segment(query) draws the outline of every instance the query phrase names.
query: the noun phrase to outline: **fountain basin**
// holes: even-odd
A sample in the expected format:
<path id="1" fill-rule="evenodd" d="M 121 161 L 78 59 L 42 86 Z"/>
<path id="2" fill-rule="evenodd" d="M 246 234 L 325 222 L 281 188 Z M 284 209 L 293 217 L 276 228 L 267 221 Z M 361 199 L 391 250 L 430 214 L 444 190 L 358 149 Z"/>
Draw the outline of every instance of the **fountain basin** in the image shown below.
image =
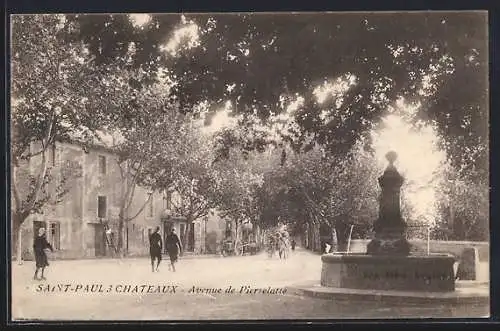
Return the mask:
<path id="1" fill-rule="evenodd" d="M 455 291 L 454 256 L 446 254 L 401 256 L 395 255 L 373 255 L 352 253 L 350 254 L 326 254 L 322 256 L 321 286 L 341 288 L 381 290 L 418 291 L 427 292 L 451 292 Z"/>

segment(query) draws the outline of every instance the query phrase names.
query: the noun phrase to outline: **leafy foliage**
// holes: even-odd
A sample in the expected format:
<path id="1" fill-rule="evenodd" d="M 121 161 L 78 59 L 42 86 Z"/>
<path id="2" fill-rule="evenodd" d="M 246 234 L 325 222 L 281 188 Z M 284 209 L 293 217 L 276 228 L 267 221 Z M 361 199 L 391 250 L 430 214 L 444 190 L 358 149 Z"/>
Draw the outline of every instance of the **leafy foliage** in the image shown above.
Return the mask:
<path id="1" fill-rule="evenodd" d="M 63 164 L 53 169 L 48 165 L 49 151 L 56 141 L 76 139 L 88 144 L 93 141 L 97 129 L 107 122 L 106 113 L 97 111 L 106 95 L 92 67 L 93 58 L 81 42 L 66 43 L 63 36 L 76 27 L 66 21 L 63 15 L 21 15 L 13 17 L 12 28 L 12 106 L 11 121 L 12 133 L 11 148 L 13 168 L 13 223 L 15 232 L 30 213 L 41 211 L 46 204 L 59 202 L 64 194 L 68 192 L 67 184 L 79 176 L 78 165 L 72 164 Z M 31 167 L 31 172 L 20 169 L 27 166 Z"/>
<path id="2" fill-rule="evenodd" d="M 487 40 L 484 15 L 476 13 L 439 13 L 411 14 L 295 14 L 287 15 L 253 14 L 215 15 L 151 15 L 140 25 L 127 15 L 37 15 L 17 16 L 13 18 L 12 89 L 12 157 L 14 168 L 13 187 L 16 225 L 20 225 L 29 213 L 42 211 L 47 204 L 59 202 L 79 175 L 79 164 L 65 164 L 56 169 L 49 166 L 49 147 L 56 141 L 79 141 L 84 144 L 104 143 L 100 131 L 111 133 L 114 139 L 109 147 L 117 153 L 124 185 L 119 216 L 121 226 L 141 213 L 148 201 L 137 211 L 130 210 L 137 186 L 153 192 L 175 190 L 181 194 L 182 204 L 174 207 L 191 222 L 214 207 L 238 222 L 249 221 L 268 227 L 276 226 L 278 219 L 300 223 L 325 223 L 341 232 L 349 224 L 356 224 L 363 237 L 377 214 L 378 177 L 382 170 L 374 156 L 371 132 L 402 97 L 409 104 L 421 104 L 414 117 L 405 119 L 417 126 L 423 121 L 436 127 L 449 160 L 448 176 L 453 188 L 442 187 L 438 201 L 453 206 L 454 232 L 449 238 L 484 238 L 486 229 L 488 154 L 487 131 Z M 226 125 L 212 134 L 203 133 L 204 128 L 221 125 L 221 108 L 236 125 Z M 22 172 L 28 161 L 36 172 Z M 404 205 L 406 214 L 412 214 L 411 205 Z M 442 221 L 437 227 L 446 228 L 450 222 Z M 33 149 L 34 142 L 41 144 L 41 148 Z"/>
<path id="3" fill-rule="evenodd" d="M 153 66 L 148 68 L 168 68 L 169 74 L 176 82 L 172 92 L 180 103 L 183 112 L 191 112 L 197 104 L 208 100 L 212 109 L 228 99 L 232 101 L 234 113 L 253 114 L 264 120 L 285 111 L 282 100 L 291 100 L 297 94 L 305 98 L 303 106 L 293 115 L 299 127 L 297 134 L 311 133 L 316 141 L 329 147 L 332 152 L 347 153 L 356 141 L 397 97 L 401 96 L 410 101 L 421 100 L 425 105 L 422 109 L 422 117 L 439 122 L 441 134 L 458 139 L 448 146 L 452 155 L 458 155 L 463 146 L 486 145 L 487 87 L 487 36 L 484 27 L 486 16 L 476 13 L 429 13 L 370 14 L 364 13 L 315 15 L 307 13 L 287 15 L 255 14 L 213 15 L 190 15 L 182 20 L 170 15 L 152 15 L 150 22 L 138 30 L 125 16 L 113 15 L 88 17 L 79 15 L 78 21 L 82 26 L 82 35 L 92 51 L 102 62 L 111 61 L 125 53 L 128 41 L 133 41 L 139 51 L 134 59 L 135 66 Z M 355 77 L 356 84 L 342 95 L 332 97 L 320 105 L 313 94 L 317 86 L 346 75 Z M 196 33 L 184 35 L 184 46 L 177 52 L 167 52 L 165 46 L 182 29 Z M 481 158 L 473 160 L 485 168 L 486 158 L 483 153 Z M 321 117 L 324 111 L 332 115 L 326 121 Z M 467 134 L 471 130 L 479 133 L 473 137 Z"/>

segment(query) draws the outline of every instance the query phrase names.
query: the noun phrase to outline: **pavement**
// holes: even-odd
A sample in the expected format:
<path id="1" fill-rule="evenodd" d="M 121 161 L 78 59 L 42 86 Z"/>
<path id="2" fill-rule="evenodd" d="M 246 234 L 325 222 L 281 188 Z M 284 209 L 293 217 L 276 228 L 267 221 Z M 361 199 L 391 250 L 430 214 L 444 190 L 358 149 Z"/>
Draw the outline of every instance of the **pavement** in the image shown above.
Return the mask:
<path id="1" fill-rule="evenodd" d="M 454 292 L 424 292 L 412 291 L 378 290 L 356 289 L 325 287 L 321 286 L 318 281 L 298 284 L 291 287 L 297 294 L 332 300 L 354 300 L 382 302 L 395 305 L 406 304 L 410 303 L 415 304 L 426 305 L 430 304 L 434 305 L 439 304 L 450 306 L 455 306 L 459 305 L 466 306 L 488 306 L 490 301 L 489 294 L 490 290 L 489 286 L 481 283 L 470 283 L 466 286 L 462 285 L 457 286 Z M 471 317 L 479 317 L 477 316 L 468 316 Z"/>
<path id="2" fill-rule="evenodd" d="M 326 300 L 296 292 L 296 284 L 310 284 L 319 282 L 321 267 L 320 256 L 299 248 L 287 260 L 271 259 L 264 254 L 252 256 L 215 258 L 181 258 L 175 273 L 168 270 L 166 260 L 161 263 L 159 272 L 152 272 L 148 258 L 52 261 L 47 269 L 45 282 L 33 280 L 34 262 L 26 262 L 22 265 L 12 264 L 12 320 L 18 320 L 176 320 L 297 319 L 424 318 L 484 316 L 489 315 L 489 305 L 477 304 L 456 307 L 440 304 L 415 305 L 411 303 L 395 304 L 362 300 Z"/>

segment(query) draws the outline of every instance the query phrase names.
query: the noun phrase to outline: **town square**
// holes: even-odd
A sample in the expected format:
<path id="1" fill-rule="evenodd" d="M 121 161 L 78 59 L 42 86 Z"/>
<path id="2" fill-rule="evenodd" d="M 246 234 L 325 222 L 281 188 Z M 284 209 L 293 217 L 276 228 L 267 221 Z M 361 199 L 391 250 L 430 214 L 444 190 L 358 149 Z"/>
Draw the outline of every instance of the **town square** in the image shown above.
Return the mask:
<path id="1" fill-rule="evenodd" d="M 447 12 L 197 13 L 25 14 L 11 15 L 10 184 L 10 314 L 13 321 L 105 321 L 395 319 L 404 318 L 486 318 L 490 313 L 488 33 L 487 13 L 478 11 Z"/>

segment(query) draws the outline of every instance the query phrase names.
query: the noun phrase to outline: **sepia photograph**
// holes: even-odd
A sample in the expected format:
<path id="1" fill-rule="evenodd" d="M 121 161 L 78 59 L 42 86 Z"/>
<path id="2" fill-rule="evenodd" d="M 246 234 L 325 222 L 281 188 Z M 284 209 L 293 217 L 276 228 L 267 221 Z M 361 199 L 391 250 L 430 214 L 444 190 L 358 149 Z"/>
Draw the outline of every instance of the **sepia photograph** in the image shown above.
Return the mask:
<path id="1" fill-rule="evenodd" d="M 10 206 L 10 318 L 12 322 L 77 321 L 181 321 L 490 318 L 489 50 L 488 11 L 424 11 L 358 12 L 108 13 L 10 14 Z"/>

